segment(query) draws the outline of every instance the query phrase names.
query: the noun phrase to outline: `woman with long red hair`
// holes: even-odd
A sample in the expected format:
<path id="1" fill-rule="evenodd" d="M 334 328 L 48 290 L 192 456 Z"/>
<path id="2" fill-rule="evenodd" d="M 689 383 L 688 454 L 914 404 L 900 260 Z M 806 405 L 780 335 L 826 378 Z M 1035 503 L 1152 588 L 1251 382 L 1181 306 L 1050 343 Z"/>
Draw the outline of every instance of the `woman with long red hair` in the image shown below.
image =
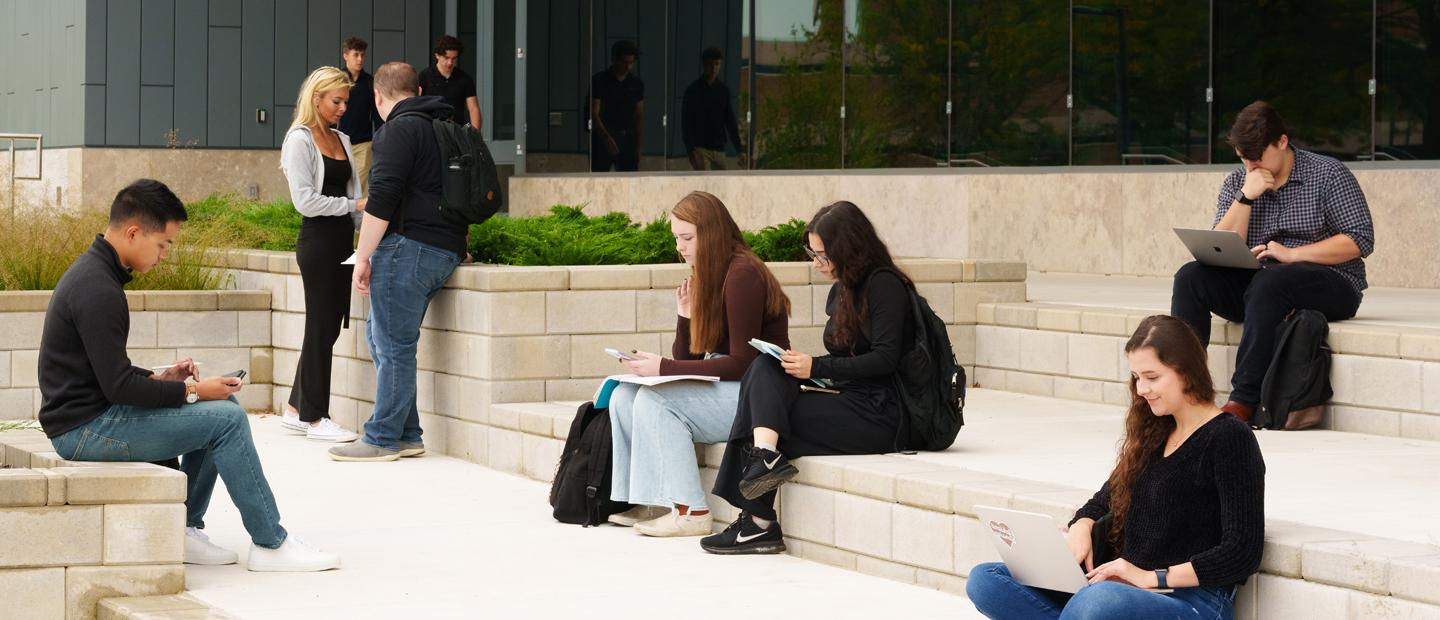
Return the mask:
<path id="1" fill-rule="evenodd" d="M 635 509 L 610 517 L 618 525 L 633 525 L 639 533 L 651 536 L 700 536 L 710 534 L 712 521 L 701 482 L 693 444 L 725 441 L 737 411 L 739 380 L 759 352 L 747 343 L 756 338 L 788 348 L 790 303 L 779 282 L 747 244 L 725 205 L 714 195 L 696 191 L 684 197 L 671 211 L 671 226 L 677 251 L 693 272 L 675 291 L 677 323 L 671 358 L 637 351 L 635 360 L 625 362 L 633 373 L 644 376 L 671 375 L 719 376 L 720 382 L 684 381 L 645 387 L 624 383 L 614 389 L 609 405 L 612 424 L 612 500 L 637 504 Z"/>
<path id="2" fill-rule="evenodd" d="M 1232 618 L 1236 590 L 1259 568 L 1264 540 L 1264 461 L 1250 426 L 1215 405 L 1215 392 L 1204 349 L 1194 332 L 1177 317 L 1158 315 L 1144 319 L 1125 347 L 1131 370 L 1131 400 L 1116 467 L 1103 487 L 1077 512 L 1065 535 L 1076 560 L 1086 569 L 1090 584 L 1071 595 L 1026 586 L 1016 581 L 1003 563 L 980 564 L 970 571 L 966 592 L 979 611 L 992 618 Z M 1108 531 L 1096 537 L 1095 524 L 1108 521 Z M 1099 538 L 1105 549 L 1095 549 L 1092 539 Z"/>

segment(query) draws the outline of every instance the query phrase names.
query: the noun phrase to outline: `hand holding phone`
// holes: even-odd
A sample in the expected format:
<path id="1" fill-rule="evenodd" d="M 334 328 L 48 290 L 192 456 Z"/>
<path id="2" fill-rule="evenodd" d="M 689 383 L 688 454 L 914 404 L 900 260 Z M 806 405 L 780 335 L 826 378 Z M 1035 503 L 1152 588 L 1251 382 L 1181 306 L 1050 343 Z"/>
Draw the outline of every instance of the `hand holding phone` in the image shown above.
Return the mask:
<path id="1" fill-rule="evenodd" d="M 244 369 L 241 369 L 222 375 L 222 377 L 229 378 L 233 378 L 244 379 L 247 373 Z"/>
<path id="2" fill-rule="evenodd" d="M 638 358 L 633 355 L 611 348 L 606 348 L 605 352 L 621 361 L 636 361 Z"/>

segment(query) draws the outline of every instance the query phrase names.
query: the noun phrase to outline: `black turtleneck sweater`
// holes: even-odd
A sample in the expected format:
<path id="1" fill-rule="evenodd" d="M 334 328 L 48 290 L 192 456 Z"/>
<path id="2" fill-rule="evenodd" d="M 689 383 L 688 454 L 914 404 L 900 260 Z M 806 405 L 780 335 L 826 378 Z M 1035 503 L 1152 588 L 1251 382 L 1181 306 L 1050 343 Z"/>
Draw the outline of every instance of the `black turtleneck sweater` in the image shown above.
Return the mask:
<path id="1" fill-rule="evenodd" d="M 1228 586 L 1242 583 L 1259 568 L 1263 548 L 1264 526 L 1264 462 L 1252 429 L 1226 412 L 1201 425 L 1170 457 L 1163 457 L 1163 448 L 1154 454 L 1132 486 L 1132 498 L 1122 538 L 1123 546 L 1120 556 L 1145 571 L 1191 562 L 1202 586 Z M 1076 514 L 1074 519 L 1089 518 L 1097 520 L 1109 512 L 1110 489 L 1107 483 Z"/>
<path id="2" fill-rule="evenodd" d="M 100 417 L 111 405 L 130 405 L 140 407 L 180 407 L 185 401 L 184 382 L 151 380 L 152 371 L 132 365 L 126 350 L 129 328 L 129 310 L 122 286 L 133 278 L 122 266 L 114 249 L 103 237 L 98 235 L 91 247 L 69 267 L 55 288 L 45 318 L 39 354 L 38 375 L 42 398 L 39 420 L 46 435 L 52 439 Z"/>

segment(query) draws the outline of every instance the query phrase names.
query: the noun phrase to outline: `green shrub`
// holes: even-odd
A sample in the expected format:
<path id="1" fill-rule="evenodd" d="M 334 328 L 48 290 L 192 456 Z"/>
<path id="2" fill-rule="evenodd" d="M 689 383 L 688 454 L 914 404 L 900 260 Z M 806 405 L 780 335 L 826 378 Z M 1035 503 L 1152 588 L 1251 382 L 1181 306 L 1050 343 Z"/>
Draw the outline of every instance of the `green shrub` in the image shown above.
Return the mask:
<path id="1" fill-rule="evenodd" d="M 678 261 L 667 219 L 661 218 L 644 225 L 635 223 L 624 213 L 614 212 L 594 217 L 585 216 L 581 207 L 553 206 L 550 215 L 526 218 L 495 217 L 470 229 L 471 254 L 476 262 L 525 266 L 651 264 L 674 262 Z"/>
<path id="2" fill-rule="evenodd" d="M 806 223 L 798 219 L 792 219 L 785 223 L 764 228 L 757 232 L 743 232 L 746 241 L 761 259 L 768 262 L 809 261 L 804 251 L 804 239 Z"/>
<path id="3" fill-rule="evenodd" d="M 232 195 L 214 195 L 186 206 L 191 223 L 207 226 L 224 226 L 229 232 L 228 244 L 233 247 L 282 251 L 294 251 L 303 217 L 288 200 L 261 202 L 245 199 Z"/>

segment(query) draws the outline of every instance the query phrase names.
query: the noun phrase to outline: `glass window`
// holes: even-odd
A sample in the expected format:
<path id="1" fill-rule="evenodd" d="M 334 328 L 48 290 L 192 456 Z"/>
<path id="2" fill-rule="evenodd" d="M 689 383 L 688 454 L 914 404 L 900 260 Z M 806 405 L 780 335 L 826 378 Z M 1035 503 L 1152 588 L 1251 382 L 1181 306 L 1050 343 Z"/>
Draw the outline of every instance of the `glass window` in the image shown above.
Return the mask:
<path id="1" fill-rule="evenodd" d="M 955 166 L 1065 165 L 1068 161 L 1069 114 L 1065 102 L 1069 87 L 1069 0 L 953 0 L 951 27 L 951 91 L 952 103 L 949 164 Z"/>
<path id="2" fill-rule="evenodd" d="M 484 119 L 484 123 L 490 126 L 493 140 L 500 141 L 514 140 L 516 135 L 515 58 L 516 43 L 515 38 L 516 0 L 497 0 L 494 4 L 494 36 L 492 40 L 494 65 L 493 94 L 492 101 L 494 118 Z"/>
<path id="3" fill-rule="evenodd" d="M 527 126 L 524 137 L 526 145 L 526 172 L 533 173 L 581 172 L 589 170 L 589 135 L 586 130 L 589 71 L 590 1 L 576 2 L 570 0 L 540 0 L 527 2 L 527 52 L 524 66 L 527 73 L 525 98 Z"/>
<path id="4" fill-rule="evenodd" d="M 755 114 L 755 167 L 767 169 L 832 169 L 841 167 L 841 104 L 843 0 L 765 0 L 756 3 Z"/>
<path id="5" fill-rule="evenodd" d="M 1204 2 L 1159 3 L 1143 0 L 1094 0 L 1073 6 L 1074 51 L 1073 56 L 1073 164 L 1165 164 L 1208 163 L 1208 106 L 1205 93 L 1208 80 L 1209 50 L 1209 5 Z"/>
<path id="6" fill-rule="evenodd" d="M 947 3 L 933 0 L 894 0 L 887 2 L 846 1 L 846 73 L 844 135 L 845 139 L 844 168 L 883 168 L 932 167 L 946 163 L 947 151 L 945 106 L 948 96 L 949 26 L 950 8 Z"/>
<path id="7" fill-rule="evenodd" d="M 595 1 L 592 30 L 590 77 L 587 89 L 590 118 L 590 163 L 592 172 L 622 172 L 665 169 L 664 153 L 667 82 L 665 78 L 666 62 L 666 20 L 667 2 L 663 0 L 632 0 L 627 2 Z"/>
<path id="8" fill-rule="evenodd" d="M 1225 139 L 1237 111 L 1255 100 L 1270 101 L 1284 119 L 1292 142 L 1302 148 L 1351 161 L 1371 153 L 1371 97 L 1367 94 L 1372 65 L 1372 0 L 1275 0 L 1263 3 L 1215 2 L 1214 111 L 1214 163 L 1239 161 Z"/>
<path id="9" fill-rule="evenodd" d="M 745 141 L 741 97 L 748 97 L 748 69 L 748 43 L 743 32 L 749 3 L 724 0 L 700 0 L 675 3 L 669 57 L 671 93 L 666 157 L 668 169 L 736 169 Z"/>
<path id="10" fill-rule="evenodd" d="M 1434 56 L 1440 49 L 1440 15 L 1431 4 L 1409 0 L 1379 0 L 1377 4 L 1376 27 L 1377 88 L 1374 134 L 1376 160 L 1440 159 L 1440 59 Z M 1437 123 L 1430 123 L 1431 111 L 1435 111 Z"/>

